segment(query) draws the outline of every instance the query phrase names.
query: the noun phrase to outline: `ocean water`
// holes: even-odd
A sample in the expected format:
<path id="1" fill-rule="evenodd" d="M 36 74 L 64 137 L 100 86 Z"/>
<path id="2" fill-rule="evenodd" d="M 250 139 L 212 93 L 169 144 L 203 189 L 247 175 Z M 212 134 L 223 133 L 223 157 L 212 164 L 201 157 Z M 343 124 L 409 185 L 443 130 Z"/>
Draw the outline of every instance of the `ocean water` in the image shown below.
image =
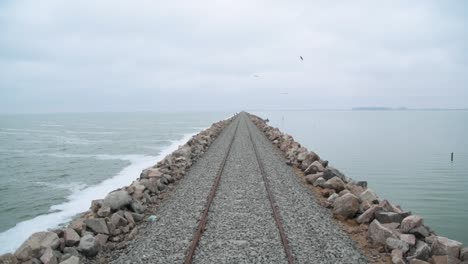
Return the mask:
<path id="1" fill-rule="evenodd" d="M 296 140 L 325 159 L 329 160 L 331 165 L 341 170 L 348 176 L 356 180 L 367 180 L 370 188 L 374 189 L 381 198 L 385 198 L 396 204 L 400 204 L 404 209 L 423 216 L 425 223 L 439 234 L 468 244 L 468 111 L 276 111 L 262 112 L 258 111 L 253 113 L 270 120 L 270 124 L 293 136 Z M 451 152 L 455 153 L 453 164 L 450 158 Z"/>
<path id="2" fill-rule="evenodd" d="M 151 166 L 185 142 L 193 135 L 206 128 L 214 122 L 227 118 L 232 113 L 116 113 L 70 114 L 16 115 L 0 115 L 0 254 L 15 250 L 31 233 L 57 227 L 69 221 L 79 213 L 88 210 L 91 200 L 103 198 L 110 191 L 129 184 L 138 177 L 142 169 Z"/>

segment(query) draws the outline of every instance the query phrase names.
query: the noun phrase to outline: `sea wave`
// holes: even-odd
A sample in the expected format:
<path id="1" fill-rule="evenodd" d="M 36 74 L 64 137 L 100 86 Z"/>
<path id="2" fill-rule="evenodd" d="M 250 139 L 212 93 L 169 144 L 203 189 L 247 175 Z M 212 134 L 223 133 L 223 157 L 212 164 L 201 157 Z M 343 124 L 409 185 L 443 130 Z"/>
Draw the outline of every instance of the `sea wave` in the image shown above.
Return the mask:
<path id="1" fill-rule="evenodd" d="M 49 211 L 52 213 L 40 215 L 34 218 L 18 223 L 12 228 L 0 233 L 0 254 L 14 251 L 20 246 L 23 241 L 29 237 L 32 233 L 57 228 L 72 220 L 78 214 L 87 211 L 92 200 L 104 198 L 110 192 L 121 187 L 128 185 L 137 178 L 142 170 L 153 165 L 159 160 L 163 159 L 167 155 L 177 149 L 179 145 L 183 144 L 191 138 L 195 133 L 185 135 L 179 140 L 175 140 L 155 156 L 133 155 L 87 155 L 65 154 L 48 154 L 60 157 L 92 157 L 103 160 L 112 159 L 119 159 L 131 161 L 131 164 L 120 171 L 118 174 L 95 185 L 84 188 L 75 188 L 67 198 L 67 202 L 51 206 Z"/>

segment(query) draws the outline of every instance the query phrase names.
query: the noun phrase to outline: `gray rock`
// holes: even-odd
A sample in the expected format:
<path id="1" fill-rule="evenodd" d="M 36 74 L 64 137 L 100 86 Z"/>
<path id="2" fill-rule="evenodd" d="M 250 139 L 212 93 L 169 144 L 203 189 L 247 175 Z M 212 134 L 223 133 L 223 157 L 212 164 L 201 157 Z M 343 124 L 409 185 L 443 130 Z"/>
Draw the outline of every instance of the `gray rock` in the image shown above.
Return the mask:
<path id="1" fill-rule="evenodd" d="M 466 248 L 461 249 L 460 258 L 462 261 L 468 261 L 468 247 L 464 247 Z"/>
<path id="2" fill-rule="evenodd" d="M 390 202 L 386 200 L 383 200 L 378 204 L 386 211 L 398 213 L 403 213 L 402 210 L 395 206 L 390 203 Z"/>
<path id="3" fill-rule="evenodd" d="M 371 189 L 366 189 L 359 195 L 359 199 L 362 201 L 367 201 L 371 203 L 378 203 L 378 198 L 374 191 Z"/>
<path id="4" fill-rule="evenodd" d="M 362 224 L 363 223 L 368 223 L 372 221 L 375 217 L 375 213 L 380 211 L 383 210 L 380 206 L 374 205 L 374 206 L 368 209 L 356 219 L 358 223 Z"/>
<path id="5" fill-rule="evenodd" d="M 40 258 L 41 262 L 45 264 L 57 264 L 58 262 L 57 258 L 54 254 L 53 250 L 49 247 L 48 247 Z"/>
<path id="6" fill-rule="evenodd" d="M 104 248 L 104 247 L 106 244 L 108 240 L 109 236 L 107 235 L 101 234 L 99 234 L 95 236 L 95 239 L 97 243 L 100 248 Z"/>
<path id="7" fill-rule="evenodd" d="M 71 257 L 67 259 L 64 261 L 60 262 L 60 264 L 79 264 L 79 258 L 76 256 L 71 256 Z"/>
<path id="8" fill-rule="evenodd" d="M 74 246 L 78 244 L 80 240 L 80 237 L 75 230 L 71 228 L 68 228 L 64 230 L 64 241 L 66 246 Z"/>
<path id="9" fill-rule="evenodd" d="M 400 214 L 392 212 L 387 212 L 381 211 L 375 213 L 375 218 L 381 223 L 402 223 L 400 222 L 404 219 L 403 218 Z"/>
<path id="10" fill-rule="evenodd" d="M 59 246 L 60 241 L 58 235 L 53 232 L 38 232 L 33 234 L 16 250 L 15 255 L 18 260 L 24 261 L 33 258 L 39 258 L 44 252 L 48 247 L 55 249 Z"/>
<path id="11" fill-rule="evenodd" d="M 134 200 L 132 201 L 131 202 L 130 206 L 133 211 L 133 212 L 141 214 L 142 213 L 146 210 L 146 206 L 141 203 L 140 201 Z"/>
<path id="12" fill-rule="evenodd" d="M 333 214 L 336 218 L 344 220 L 349 218 L 353 218 L 354 216 L 357 212 L 359 208 L 359 200 L 357 197 L 350 193 L 348 193 L 336 199 L 333 204 Z"/>
<path id="13" fill-rule="evenodd" d="M 339 192 L 345 189 L 345 184 L 340 178 L 336 177 L 334 177 L 325 182 L 324 187 L 326 188 L 333 189 L 338 192 Z"/>
<path id="14" fill-rule="evenodd" d="M 132 200 L 131 196 L 124 190 L 120 190 L 109 193 L 106 197 L 103 202 L 103 206 L 107 206 L 111 208 L 113 210 L 117 210 L 123 207 L 130 205 L 130 204 Z"/>
<path id="15" fill-rule="evenodd" d="M 400 237 L 400 240 L 404 241 L 411 246 L 415 246 L 416 244 L 416 239 L 414 235 L 412 234 L 402 234 L 398 237 Z"/>
<path id="16" fill-rule="evenodd" d="M 445 237 L 437 236 L 434 240 L 431 248 L 434 255 L 446 255 L 451 256 L 455 258 L 459 258 L 460 256 L 460 252 L 462 247 L 462 243 L 459 242 L 454 240 L 451 240 Z"/>
<path id="17" fill-rule="evenodd" d="M 402 250 L 398 249 L 393 249 L 391 253 L 391 259 L 393 264 L 405 264 L 405 262 L 403 258 L 403 254 Z"/>
<path id="18" fill-rule="evenodd" d="M 63 249 L 63 253 L 65 254 L 69 254 L 73 256 L 79 256 L 79 253 L 75 247 L 66 247 Z"/>
<path id="19" fill-rule="evenodd" d="M 386 240 L 385 244 L 387 248 L 391 250 L 396 249 L 400 249 L 403 253 L 404 255 L 409 249 L 409 245 L 405 242 L 396 238 L 392 237 L 388 237 Z"/>
<path id="20" fill-rule="evenodd" d="M 384 227 L 378 220 L 375 220 L 369 225 L 368 230 L 368 236 L 371 242 L 375 244 L 378 244 L 385 245 L 387 238 L 391 237 L 393 238 L 397 238 L 397 237 L 393 231 L 388 228 Z"/>
<path id="21" fill-rule="evenodd" d="M 135 213 L 131 213 L 132 216 L 135 221 L 138 222 L 142 221 L 144 219 L 144 215 L 142 214 Z"/>
<path id="22" fill-rule="evenodd" d="M 135 221 L 132 215 L 133 214 L 127 211 L 125 211 L 124 214 L 124 216 L 128 223 L 130 223 L 134 225 L 135 225 Z"/>
<path id="23" fill-rule="evenodd" d="M 411 259 L 409 262 L 409 264 L 429 264 L 431 263 L 422 260 L 416 259 Z"/>
<path id="24" fill-rule="evenodd" d="M 95 233 L 98 233 L 109 234 L 109 231 L 106 222 L 103 218 L 98 218 L 94 219 L 89 219 L 85 220 L 85 225 Z"/>
<path id="25" fill-rule="evenodd" d="M 111 217 L 110 220 L 112 224 L 113 224 L 115 228 L 117 228 L 121 226 L 126 226 L 128 222 L 127 221 L 127 220 L 118 213 L 114 213 Z"/>
<path id="26" fill-rule="evenodd" d="M 323 172 L 325 169 L 323 165 L 318 161 L 313 161 L 311 165 L 307 167 L 307 169 L 303 172 L 308 173 L 315 174 L 319 172 Z"/>
<path id="27" fill-rule="evenodd" d="M 423 223 L 423 219 L 420 216 L 416 215 L 412 215 L 403 219 L 400 226 L 401 231 L 405 233 L 408 233 L 410 230 L 419 226 Z"/>
<path id="28" fill-rule="evenodd" d="M 332 167 L 329 167 L 324 170 L 324 174 L 323 178 L 326 180 L 328 180 L 334 177 L 338 177 L 339 178 L 343 181 L 346 182 L 346 178 L 344 174 L 343 174 L 338 170 L 337 169 Z"/>
<path id="29" fill-rule="evenodd" d="M 144 170 L 143 170 L 140 176 L 140 177 L 145 178 L 155 178 L 160 177 L 164 174 L 158 169 L 160 168 L 148 168 Z"/>
<path id="30" fill-rule="evenodd" d="M 425 242 L 418 240 L 415 247 L 411 249 L 409 255 L 408 260 L 414 259 L 418 259 L 426 261 L 427 260 L 428 260 L 431 255 L 431 249 Z"/>
<path id="31" fill-rule="evenodd" d="M 315 174 L 310 174 L 305 176 L 305 178 L 306 182 L 310 184 L 314 184 L 315 181 L 319 178 L 323 176 L 323 173 L 317 173 Z"/>
<path id="32" fill-rule="evenodd" d="M 13 254 L 9 253 L 8 253 L 0 256 L 0 263 L 5 264 L 17 264 L 19 263 L 17 259 Z"/>
<path id="33" fill-rule="evenodd" d="M 23 264 L 42 264 L 42 263 L 39 259 L 35 258 L 28 260 L 24 262 L 21 263 Z"/>
<path id="34" fill-rule="evenodd" d="M 338 194 L 334 193 L 327 198 L 328 201 L 333 203 L 339 196 Z"/>
<path id="35" fill-rule="evenodd" d="M 112 210 L 111 209 L 109 206 L 105 205 L 106 206 L 102 206 L 97 212 L 97 215 L 100 217 L 106 217 L 110 215 Z"/>
<path id="36" fill-rule="evenodd" d="M 365 189 L 366 189 L 368 185 L 367 182 L 368 181 L 359 181 L 355 184 L 357 185 Z"/>
<path id="37" fill-rule="evenodd" d="M 323 187 L 323 185 L 324 185 L 326 181 L 323 177 L 320 177 L 318 178 L 314 181 L 313 186 L 318 186 Z"/>
<path id="38" fill-rule="evenodd" d="M 430 233 L 428 229 L 423 225 L 421 225 L 417 227 L 410 230 L 409 233 L 413 234 L 419 237 L 426 237 L 430 235 Z"/>
<path id="39" fill-rule="evenodd" d="M 99 249 L 98 243 L 96 242 L 95 238 L 91 235 L 87 234 L 81 238 L 78 248 L 78 251 L 82 254 L 87 257 L 92 257 L 96 255 L 98 253 Z"/>
<path id="40" fill-rule="evenodd" d="M 441 256 L 432 256 L 432 264 L 458 264 L 462 261 L 452 256 L 445 255 Z"/>

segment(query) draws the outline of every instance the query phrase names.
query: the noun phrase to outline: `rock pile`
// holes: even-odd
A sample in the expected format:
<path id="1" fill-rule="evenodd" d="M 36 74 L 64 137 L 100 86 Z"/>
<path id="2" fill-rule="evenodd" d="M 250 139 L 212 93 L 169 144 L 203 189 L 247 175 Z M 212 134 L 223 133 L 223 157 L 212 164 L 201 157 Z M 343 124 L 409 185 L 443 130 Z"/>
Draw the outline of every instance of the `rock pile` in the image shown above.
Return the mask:
<path id="1" fill-rule="evenodd" d="M 283 152 L 289 165 L 296 167 L 304 172 L 306 182 L 319 188 L 321 195 L 327 199 L 324 206 L 331 209 L 334 217 L 340 220 L 349 220 L 354 221 L 361 225 L 366 225 L 368 241 L 373 244 L 382 246 L 387 252 L 391 252 L 392 262 L 400 264 L 408 263 L 415 264 L 431 263 L 435 264 L 450 263 L 468 263 L 468 248 L 462 248 L 462 243 L 437 235 L 426 226 L 422 218 L 402 209 L 386 200 L 380 200 L 374 191 L 367 187 L 367 182 L 357 182 L 346 176 L 338 170 L 328 165 L 328 161 L 321 159 L 319 155 L 309 150 L 294 140 L 292 136 L 283 133 L 277 128 L 272 127 L 259 117 L 250 114 L 251 119 L 258 128 L 263 131 L 267 138 Z"/>
<path id="2" fill-rule="evenodd" d="M 125 248 L 128 241 L 134 238 L 138 231 L 138 224 L 144 220 L 147 207 L 163 197 L 162 195 L 170 185 L 181 179 L 185 174 L 190 166 L 205 153 L 212 142 L 218 137 L 221 132 L 235 117 L 230 118 L 213 124 L 207 129 L 194 136 L 186 143 L 152 167 L 143 170 L 139 178 L 127 186 L 121 188 L 110 193 L 103 199 L 92 201 L 90 209 L 72 222 L 67 228 L 44 232 L 33 233 L 13 254 L 9 253 L 0 256 L 0 263 L 14 264 L 19 263 L 42 264 L 76 264 L 83 262 L 84 258 L 96 256 L 100 250 L 109 250 Z"/>

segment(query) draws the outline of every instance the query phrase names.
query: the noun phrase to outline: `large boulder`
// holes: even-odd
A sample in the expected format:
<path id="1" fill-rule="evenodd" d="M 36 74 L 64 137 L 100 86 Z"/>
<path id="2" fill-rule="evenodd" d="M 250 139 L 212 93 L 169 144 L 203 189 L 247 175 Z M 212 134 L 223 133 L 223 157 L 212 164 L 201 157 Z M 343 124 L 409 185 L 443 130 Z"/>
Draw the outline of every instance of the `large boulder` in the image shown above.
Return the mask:
<path id="1" fill-rule="evenodd" d="M 40 258 L 41 262 L 45 264 L 57 264 L 58 262 L 57 258 L 54 254 L 53 250 L 49 247 L 48 247 Z"/>
<path id="2" fill-rule="evenodd" d="M 432 264 L 457 264 L 461 263 L 461 261 L 453 256 L 444 255 L 442 256 L 433 256 L 431 257 L 432 261 Z"/>
<path id="3" fill-rule="evenodd" d="M 55 249 L 59 246 L 60 241 L 58 235 L 53 232 L 38 232 L 33 234 L 16 250 L 15 255 L 19 260 L 24 261 L 28 260 L 32 258 L 40 258 L 44 252 L 48 247 Z"/>
<path id="4" fill-rule="evenodd" d="M 359 199 L 362 201 L 366 201 L 372 203 L 378 203 L 378 198 L 374 191 L 371 189 L 366 189 L 359 195 Z"/>
<path id="5" fill-rule="evenodd" d="M 379 207 L 380 206 L 386 211 L 398 213 L 403 213 L 403 211 L 397 207 L 393 205 L 387 200 L 383 200 L 379 203 Z"/>
<path id="6" fill-rule="evenodd" d="M 108 206 L 113 210 L 117 210 L 130 204 L 132 200 L 131 196 L 124 190 L 119 190 L 110 193 L 106 196 L 103 202 L 103 206 Z"/>
<path id="7" fill-rule="evenodd" d="M 348 193 L 338 198 L 334 201 L 333 206 L 333 215 L 337 218 L 343 220 L 350 218 L 353 218 L 354 216 L 357 212 L 359 208 L 359 199 L 351 193 Z"/>
<path id="8" fill-rule="evenodd" d="M 91 257 L 95 256 L 98 252 L 99 250 L 99 246 L 97 242 L 94 237 L 90 234 L 87 234 L 81 238 L 78 248 L 78 251 L 82 254 L 87 257 Z"/>
<path id="9" fill-rule="evenodd" d="M 323 177 L 320 177 L 318 178 L 314 181 L 313 186 L 318 186 L 323 187 L 326 181 Z"/>
<path id="10" fill-rule="evenodd" d="M 454 240 L 451 240 L 445 237 L 437 236 L 434 240 L 431 248 L 434 255 L 446 255 L 458 258 L 460 257 L 460 252 L 462 247 L 462 243 L 459 242 Z"/>
<path id="11" fill-rule="evenodd" d="M 468 261 L 468 247 L 466 247 L 462 249 L 460 253 L 460 259 L 463 261 Z"/>
<path id="12" fill-rule="evenodd" d="M 380 211 L 383 210 L 380 206 L 376 205 L 375 205 L 368 209 L 356 219 L 358 223 L 362 224 L 363 223 L 368 223 L 372 221 L 375 217 L 375 213 Z"/>
<path id="13" fill-rule="evenodd" d="M 71 228 L 68 228 L 64 230 L 64 237 L 65 245 L 68 246 L 74 246 L 78 244 L 80 240 L 80 236 L 78 234 L 75 230 Z"/>
<path id="14" fill-rule="evenodd" d="M 415 246 L 416 244 L 416 239 L 414 235 L 412 234 L 400 234 L 400 237 L 399 235 L 400 240 L 404 241 L 410 245 L 411 246 Z"/>
<path id="15" fill-rule="evenodd" d="M 398 249 L 393 249 L 391 253 L 391 260 L 393 264 L 406 264 L 406 263 L 403 258 L 403 254 L 402 250 Z"/>
<path id="16" fill-rule="evenodd" d="M 71 257 L 59 263 L 62 264 L 79 264 L 79 258 L 76 256 L 71 256 Z"/>
<path id="17" fill-rule="evenodd" d="M 384 227 L 378 220 L 373 220 L 375 221 L 372 221 L 368 228 L 368 236 L 371 242 L 375 244 L 385 245 L 387 238 L 391 237 L 393 238 L 397 238 L 397 236 L 393 231 L 388 228 Z"/>
<path id="18" fill-rule="evenodd" d="M 310 174 L 305 176 L 305 178 L 306 182 L 310 184 L 314 184 L 315 181 L 319 178 L 323 176 L 323 173 L 317 173 L 315 174 Z"/>
<path id="19" fill-rule="evenodd" d="M 431 248 L 425 242 L 418 240 L 416 243 L 415 247 L 411 248 L 408 258 L 409 260 L 413 259 L 417 259 L 424 260 L 424 261 L 428 260 L 431 255 Z"/>
<path id="20" fill-rule="evenodd" d="M 111 217 L 110 220 L 112 224 L 113 224 L 115 228 L 117 228 L 121 226 L 126 226 L 128 222 L 127 220 L 118 213 L 114 213 Z"/>
<path id="21" fill-rule="evenodd" d="M 409 245 L 405 242 L 396 238 L 392 237 L 388 237 L 386 240 L 385 244 L 387 248 L 391 250 L 396 249 L 401 249 L 404 255 L 409 249 Z"/>
<path id="22" fill-rule="evenodd" d="M 334 177 L 338 177 L 339 178 L 343 181 L 346 182 L 346 178 L 344 174 L 342 173 L 337 169 L 332 167 L 329 167 L 324 170 L 324 174 L 323 178 L 326 180 L 328 180 Z"/>
<path id="23" fill-rule="evenodd" d="M 335 177 L 326 181 L 324 185 L 325 188 L 333 189 L 337 192 L 339 192 L 345 189 L 345 183 L 339 178 Z"/>
<path id="24" fill-rule="evenodd" d="M 160 168 L 148 168 L 144 170 L 143 170 L 140 176 L 142 178 L 151 178 L 156 177 L 154 178 L 160 177 L 164 174 L 158 169 Z"/>
<path id="25" fill-rule="evenodd" d="M 19 263 L 17 259 L 13 254 L 9 253 L 1 255 L 0 256 L 0 263 L 5 264 L 17 264 Z"/>
<path id="26" fill-rule="evenodd" d="M 408 233 L 410 230 L 419 226 L 422 225 L 423 221 L 423 220 L 420 216 L 416 215 L 410 215 L 403 219 L 401 223 L 400 228 L 403 233 Z"/>
<path id="27" fill-rule="evenodd" d="M 387 212 L 381 211 L 375 213 L 375 218 L 381 223 L 401 223 L 402 219 L 403 221 L 403 216 L 400 214 L 392 212 Z"/>
<path id="28" fill-rule="evenodd" d="M 109 230 L 105 220 L 102 218 L 98 218 L 94 219 L 89 219 L 85 220 L 85 225 L 95 233 L 100 233 L 108 235 L 109 234 Z"/>
<path id="29" fill-rule="evenodd" d="M 308 166 L 304 172 L 307 173 L 315 174 L 321 172 L 323 172 L 325 169 L 323 165 L 318 161 L 317 160 L 313 162 L 312 163 L 312 164 Z"/>

